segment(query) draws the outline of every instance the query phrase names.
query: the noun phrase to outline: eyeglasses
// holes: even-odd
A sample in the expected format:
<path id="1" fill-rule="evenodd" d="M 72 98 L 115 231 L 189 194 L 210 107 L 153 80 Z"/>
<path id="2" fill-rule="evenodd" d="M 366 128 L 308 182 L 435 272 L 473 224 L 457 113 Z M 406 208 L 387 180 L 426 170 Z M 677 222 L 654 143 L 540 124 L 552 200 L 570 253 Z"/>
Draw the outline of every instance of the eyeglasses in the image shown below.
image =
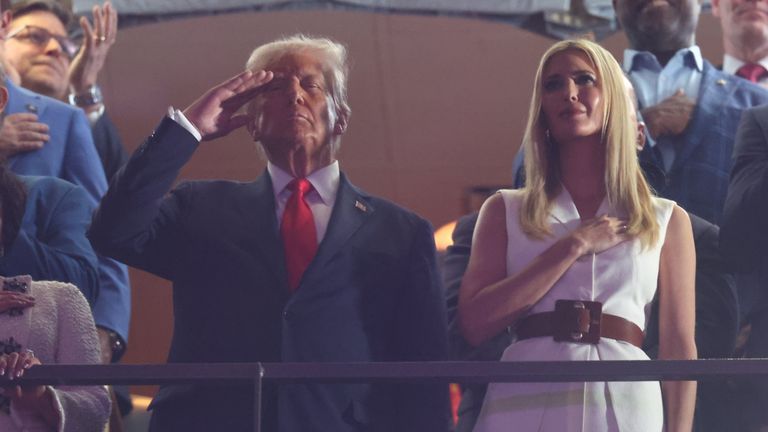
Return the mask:
<path id="1" fill-rule="evenodd" d="M 76 55 L 80 46 L 67 36 L 62 36 L 54 34 L 43 28 L 30 25 L 26 25 L 11 32 L 5 37 L 8 39 L 14 38 L 20 41 L 33 44 L 38 47 L 46 47 L 51 39 L 55 39 L 61 48 L 63 53 L 71 60 Z"/>

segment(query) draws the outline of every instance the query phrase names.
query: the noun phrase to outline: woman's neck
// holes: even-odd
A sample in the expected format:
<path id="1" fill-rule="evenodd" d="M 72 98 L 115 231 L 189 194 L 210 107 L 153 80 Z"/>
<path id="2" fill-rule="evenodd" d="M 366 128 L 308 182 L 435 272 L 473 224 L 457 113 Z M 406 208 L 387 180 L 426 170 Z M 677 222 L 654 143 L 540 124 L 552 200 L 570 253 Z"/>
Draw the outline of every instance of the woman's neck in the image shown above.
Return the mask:
<path id="1" fill-rule="evenodd" d="M 575 140 L 559 147 L 559 153 L 561 180 L 571 197 L 582 219 L 588 219 L 594 217 L 605 196 L 605 148 L 598 138 L 591 138 Z"/>

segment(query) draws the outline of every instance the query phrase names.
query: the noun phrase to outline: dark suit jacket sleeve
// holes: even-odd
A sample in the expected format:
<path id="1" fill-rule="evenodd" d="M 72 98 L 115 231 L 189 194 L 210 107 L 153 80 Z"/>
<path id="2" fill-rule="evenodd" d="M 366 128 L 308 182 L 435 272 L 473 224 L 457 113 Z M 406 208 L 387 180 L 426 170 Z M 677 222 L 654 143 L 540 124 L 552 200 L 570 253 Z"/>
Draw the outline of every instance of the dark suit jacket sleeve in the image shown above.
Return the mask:
<path id="1" fill-rule="evenodd" d="M 751 270 L 768 252 L 768 188 L 768 108 L 762 107 L 744 111 L 736 138 L 733 159 L 733 164 L 720 234 L 720 245 L 725 259 L 736 268 L 743 270 Z"/>
<path id="2" fill-rule="evenodd" d="M 511 335 L 505 331 L 477 347 L 470 346 L 461 334 L 458 318 L 458 300 L 460 286 L 469 261 L 473 234 L 478 215 L 477 212 L 460 218 L 453 232 L 453 244 L 448 249 L 443 264 L 443 270 L 448 318 L 449 340 L 449 346 L 452 359 L 457 360 L 488 361 L 496 361 L 500 360 L 502 353 L 511 342 Z"/>
<path id="3" fill-rule="evenodd" d="M 694 215 L 690 215 L 693 227 L 697 258 L 696 273 L 696 341 L 699 358 L 723 358 L 732 356 L 735 346 L 739 323 L 739 310 L 734 277 L 729 271 L 721 256 L 718 245 L 718 227 Z"/>
<path id="4" fill-rule="evenodd" d="M 77 286 L 91 304 L 95 301 L 98 291 L 97 260 L 94 252 L 85 236 L 86 229 L 89 224 L 93 207 L 83 189 L 53 178 L 40 178 L 27 184 L 31 186 L 21 230 L 11 247 L 0 259 L 0 274 L 8 276 L 12 275 L 29 274 L 36 280 L 53 280 L 72 283 Z"/>
<path id="5" fill-rule="evenodd" d="M 180 186 L 167 198 L 163 198 L 171 187 L 181 168 L 191 157 L 198 145 L 196 139 L 173 120 L 166 118 L 147 141 L 137 149 L 127 164 L 116 176 L 94 217 L 88 236 L 97 252 L 168 279 L 172 279 L 174 256 L 179 252 L 176 231 L 183 213 L 183 202 L 189 188 L 185 185 Z"/>
<path id="6" fill-rule="evenodd" d="M 436 268 L 435 248 L 432 230 L 427 221 L 419 220 L 410 253 L 405 259 L 404 264 L 408 271 L 398 305 L 398 315 L 394 322 L 401 358 L 408 361 L 433 361 L 446 359 L 447 352 L 446 322 L 443 291 Z M 403 386 L 396 403 L 399 424 L 396 430 L 407 431 L 443 432 L 448 430 L 448 388 L 446 384 L 408 384 Z"/>
<path id="7" fill-rule="evenodd" d="M 127 162 L 128 157 L 123 144 L 116 127 L 109 116 L 106 110 L 92 126 L 92 132 L 94 143 L 103 167 L 107 182 L 110 182 L 119 169 Z"/>

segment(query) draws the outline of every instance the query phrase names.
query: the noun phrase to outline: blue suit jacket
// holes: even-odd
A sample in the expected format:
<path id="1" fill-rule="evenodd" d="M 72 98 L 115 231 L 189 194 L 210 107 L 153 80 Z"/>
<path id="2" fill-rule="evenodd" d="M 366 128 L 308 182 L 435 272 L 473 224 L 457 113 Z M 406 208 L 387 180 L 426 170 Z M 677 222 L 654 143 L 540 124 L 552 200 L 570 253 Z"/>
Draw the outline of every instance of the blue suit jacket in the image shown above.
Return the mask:
<path id="1" fill-rule="evenodd" d="M 36 280 L 54 280 L 71 283 L 78 287 L 91 303 L 94 299 L 98 285 L 96 256 L 85 235 L 94 208 L 83 189 L 62 180 L 50 177 L 20 176 L 27 189 L 27 200 L 20 230 L 13 244 L 0 258 L 0 275 L 7 276 L 29 274 Z"/>
<path id="2" fill-rule="evenodd" d="M 163 198 L 198 144 L 188 132 L 167 118 L 115 178 L 93 222 L 88 235 L 97 251 L 171 280 L 174 286 L 174 332 L 168 362 L 342 362 L 439 360 L 446 356 L 446 324 L 442 292 L 435 266 L 434 241 L 429 223 L 385 200 L 370 196 L 351 185 L 343 174 L 326 236 L 294 295 L 289 296 L 282 244 L 278 231 L 271 180 L 267 173 L 250 183 L 211 181 L 185 183 Z M 268 391 L 264 399 L 264 430 L 286 432 L 419 431 L 447 431 L 447 386 L 430 384 L 359 384 L 286 384 Z M 166 386 L 153 402 L 152 430 L 253 430 L 253 391 L 247 387 L 214 387 Z"/>
<path id="3" fill-rule="evenodd" d="M 658 142 L 674 141 L 676 152 L 674 163 L 664 179 L 652 185 L 659 195 L 675 201 L 686 210 L 715 224 L 720 224 L 726 195 L 735 136 L 742 111 L 747 108 L 768 103 L 768 91 L 743 79 L 719 71 L 708 62 L 704 61 L 703 74 L 697 102 L 692 118 L 682 135 L 671 137 L 661 137 Z M 646 146 L 640 154 L 641 163 L 654 165 L 663 171 L 663 163 L 651 146 Z"/>
<path id="4" fill-rule="evenodd" d="M 82 111 L 56 100 L 23 89 L 6 80 L 9 98 L 5 113 L 10 114 L 28 112 L 36 114 L 39 121 L 48 125 L 50 130 L 50 140 L 39 150 L 15 155 L 9 159 L 9 166 L 16 174 L 58 177 L 85 188 L 92 208 L 95 207 L 106 190 L 107 185 L 103 169 L 94 145 L 90 127 Z M 126 266 L 105 258 L 99 258 L 99 284 L 98 296 L 93 307 L 94 318 L 97 325 L 114 330 L 127 342 L 130 313 L 130 289 Z"/>

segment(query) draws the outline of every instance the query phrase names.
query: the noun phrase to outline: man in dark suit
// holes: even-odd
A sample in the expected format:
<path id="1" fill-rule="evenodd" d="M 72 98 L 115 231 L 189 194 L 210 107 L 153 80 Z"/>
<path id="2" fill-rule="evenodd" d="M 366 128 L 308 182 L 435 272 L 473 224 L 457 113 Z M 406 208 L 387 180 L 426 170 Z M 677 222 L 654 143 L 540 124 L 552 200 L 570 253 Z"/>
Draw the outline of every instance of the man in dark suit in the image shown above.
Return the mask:
<path id="1" fill-rule="evenodd" d="M 210 90 L 183 112 L 174 109 L 116 177 L 97 212 L 89 234 L 97 251 L 171 280 L 174 285 L 174 333 L 168 362 L 344 362 L 440 360 L 447 352 L 445 311 L 440 282 L 436 273 L 434 243 L 429 223 L 412 213 L 357 189 L 339 170 L 335 155 L 350 114 L 346 99 L 346 52 L 344 46 L 329 40 L 296 36 L 263 45 L 253 52 L 245 72 Z M 335 431 L 427 432 L 447 430 L 447 386 L 431 384 L 289 384 L 266 391 L 264 403 L 264 430 L 287 432 Z M 153 402 L 152 430 L 251 430 L 253 418 L 253 391 L 246 386 L 165 386 Z M 202 141 L 212 140 L 244 125 L 266 154 L 268 170 L 253 182 L 203 181 L 184 183 L 166 195 L 181 169 Z M 235 114 L 247 102 L 247 114 Z"/>
<path id="2" fill-rule="evenodd" d="M 736 268 L 754 275 L 757 288 L 752 292 L 750 317 L 751 333 L 745 347 L 744 357 L 759 358 L 768 357 L 768 305 L 768 290 L 766 286 L 768 279 L 768 160 L 768 107 L 758 107 L 744 111 L 737 134 L 733 158 L 733 165 L 720 235 L 720 244 L 723 256 Z M 765 409 L 768 399 L 768 383 L 762 380 L 748 382 L 746 389 L 747 395 L 742 398 L 749 431 L 768 427 L 768 414 Z"/>

